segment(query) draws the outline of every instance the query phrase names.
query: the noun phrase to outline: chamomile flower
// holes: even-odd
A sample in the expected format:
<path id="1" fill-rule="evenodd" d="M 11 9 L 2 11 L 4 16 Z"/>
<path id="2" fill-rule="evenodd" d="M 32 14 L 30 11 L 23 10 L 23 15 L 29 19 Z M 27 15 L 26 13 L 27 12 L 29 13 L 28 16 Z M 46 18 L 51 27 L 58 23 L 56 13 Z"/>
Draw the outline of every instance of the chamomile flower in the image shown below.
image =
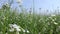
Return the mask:
<path id="1" fill-rule="evenodd" d="M 17 32 L 18 31 L 21 31 L 20 27 L 15 24 L 9 24 L 9 25 L 11 29 L 9 30 L 13 32 L 15 28 Z"/>

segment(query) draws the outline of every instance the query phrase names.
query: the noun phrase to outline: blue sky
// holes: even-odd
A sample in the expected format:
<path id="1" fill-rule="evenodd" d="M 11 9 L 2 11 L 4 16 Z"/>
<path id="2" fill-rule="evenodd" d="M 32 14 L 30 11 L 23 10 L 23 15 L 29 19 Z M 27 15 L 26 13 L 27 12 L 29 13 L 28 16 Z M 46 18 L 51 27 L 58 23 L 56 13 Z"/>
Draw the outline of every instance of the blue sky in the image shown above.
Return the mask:
<path id="1" fill-rule="evenodd" d="M 37 8 L 48 9 L 57 9 L 57 7 L 60 7 L 60 0 L 35 0 L 35 8 L 39 9 Z M 31 7 L 32 3 L 33 0 L 24 0 L 24 1 L 23 5 L 28 8 Z"/>
<path id="2" fill-rule="evenodd" d="M 60 7 L 60 0 L 34 0 L 35 4 L 35 9 L 41 8 L 44 9 L 50 9 L 48 10 L 53 9 L 57 9 L 57 7 Z M 24 3 L 22 3 L 25 8 L 31 8 L 32 6 L 33 0 L 23 0 L 22 2 Z M 16 0 L 14 0 L 14 3 L 12 5 L 13 9 L 15 7 L 19 7 L 18 6 L 16 2 Z M 6 2 L 6 0 L 0 0 L 0 7 L 2 3 Z"/>

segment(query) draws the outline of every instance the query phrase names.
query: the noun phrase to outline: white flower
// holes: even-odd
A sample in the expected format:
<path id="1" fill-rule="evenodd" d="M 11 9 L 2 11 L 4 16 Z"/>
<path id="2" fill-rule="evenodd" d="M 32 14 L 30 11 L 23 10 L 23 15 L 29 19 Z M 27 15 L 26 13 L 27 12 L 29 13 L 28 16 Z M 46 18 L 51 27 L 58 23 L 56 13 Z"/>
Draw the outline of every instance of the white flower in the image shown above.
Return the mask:
<path id="1" fill-rule="evenodd" d="M 16 29 L 17 31 L 21 31 L 21 29 L 17 28 Z"/>
<path id="2" fill-rule="evenodd" d="M 55 25 L 59 24 L 55 22 L 54 22 Z"/>
<path id="3" fill-rule="evenodd" d="M 29 33 L 28 29 L 27 32 L 28 33 Z"/>
<path id="4" fill-rule="evenodd" d="M 17 0 L 17 3 L 21 3 L 23 1 L 21 0 Z"/>
<path id="5" fill-rule="evenodd" d="M 27 31 L 25 30 L 24 30 L 22 31 L 25 32 L 29 33 L 28 29 Z"/>
<path id="6" fill-rule="evenodd" d="M 13 32 L 15 28 L 17 32 L 18 31 L 21 31 L 20 27 L 15 24 L 9 24 L 9 25 L 11 29 L 9 30 Z"/>
<path id="7" fill-rule="evenodd" d="M 14 28 L 8 30 L 11 32 L 14 32 Z"/>
<path id="8" fill-rule="evenodd" d="M 30 31 L 22 29 L 23 33 L 24 32 L 30 33 L 28 32 Z"/>
<path id="9" fill-rule="evenodd" d="M 5 6 L 9 7 L 9 3 L 7 2 L 5 2 L 4 5 L 7 5 Z"/>
<path id="10" fill-rule="evenodd" d="M 15 31 L 19 34 L 18 32 L 22 30 L 24 32 L 30 33 L 29 32 L 28 30 L 25 30 L 19 26 L 15 24 L 9 24 L 10 28 L 9 30 L 10 32 L 14 32 Z"/>
<path id="11" fill-rule="evenodd" d="M 48 17 L 51 19 L 52 19 L 52 17 Z"/>
<path id="12" fill-rule="evenodd" d="M 13 24 L 12 27 L 15 28 L 20 28 L 15 24 Z"/>
<path id="13" fill-rule="evenodd" d="M 19 30 L 20 26 L 18 26 L 15 24 L 14 23 L 13 28 L 16 28 L 17 31 L 21 31 L 21 30 L 20 28 Z"/>
<path id="14" fill-rule="evenodd" d="M 51 16 L 57 16 L 53 14 L 52 14 Z"/>

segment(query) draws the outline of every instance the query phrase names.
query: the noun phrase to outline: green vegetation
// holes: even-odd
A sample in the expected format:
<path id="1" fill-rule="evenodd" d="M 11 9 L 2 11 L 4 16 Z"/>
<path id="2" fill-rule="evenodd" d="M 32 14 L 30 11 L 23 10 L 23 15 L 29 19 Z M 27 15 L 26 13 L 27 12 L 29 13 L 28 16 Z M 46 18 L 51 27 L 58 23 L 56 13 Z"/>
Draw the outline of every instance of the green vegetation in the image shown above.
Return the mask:
<path id="1" fill-rule="evenodd" d="M 9 7 L 5 5 L 4 4 L 0 10 L 0 34 L 7 34 L 5 33 L 11 34 L 9 31 L 9 24 L 16 24 L 20 26 L 24 29 L 29 31 L 29 33 L 20 31 L 19 34 L 60 34 L 60 15 L 56 15 L 44 16 L 38 14 L 34 14 L 34 15 L 30 13 L 22 13 L 27 11 L 22 11 L 22 12 L 18 14 L 15 10 L 11 10 L 10 7 Z"/>

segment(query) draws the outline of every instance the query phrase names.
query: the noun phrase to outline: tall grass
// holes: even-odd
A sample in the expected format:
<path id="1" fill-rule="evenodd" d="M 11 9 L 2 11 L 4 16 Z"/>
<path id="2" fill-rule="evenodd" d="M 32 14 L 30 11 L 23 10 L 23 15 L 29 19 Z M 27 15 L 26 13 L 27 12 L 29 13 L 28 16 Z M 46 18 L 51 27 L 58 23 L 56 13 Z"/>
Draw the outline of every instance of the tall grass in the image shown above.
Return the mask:
<path id="1" fill-rule="evenodd" d="M 0 10 L 0 34 L 4 34 L 8 33 L 9 34 L 13 34 L 9 32 L 9 24 L 16 24 L 22 27 L 25 31 L 28 30 L 29 32 L 30 33 L 20 31 L 19 34 L 60 34 L 60 15 L 56 15 L 44 16 L 37 14 L 34 13 L 34 17 L 33 18 L 33 14 L 29 13 L 24 13 L 26 14 L 22 13 L 18 13 L 20 14 L 16 13 L 13 9 L 13 12 L 8 6 L 7 8 L 4 4 L 3 6 Z"/>

